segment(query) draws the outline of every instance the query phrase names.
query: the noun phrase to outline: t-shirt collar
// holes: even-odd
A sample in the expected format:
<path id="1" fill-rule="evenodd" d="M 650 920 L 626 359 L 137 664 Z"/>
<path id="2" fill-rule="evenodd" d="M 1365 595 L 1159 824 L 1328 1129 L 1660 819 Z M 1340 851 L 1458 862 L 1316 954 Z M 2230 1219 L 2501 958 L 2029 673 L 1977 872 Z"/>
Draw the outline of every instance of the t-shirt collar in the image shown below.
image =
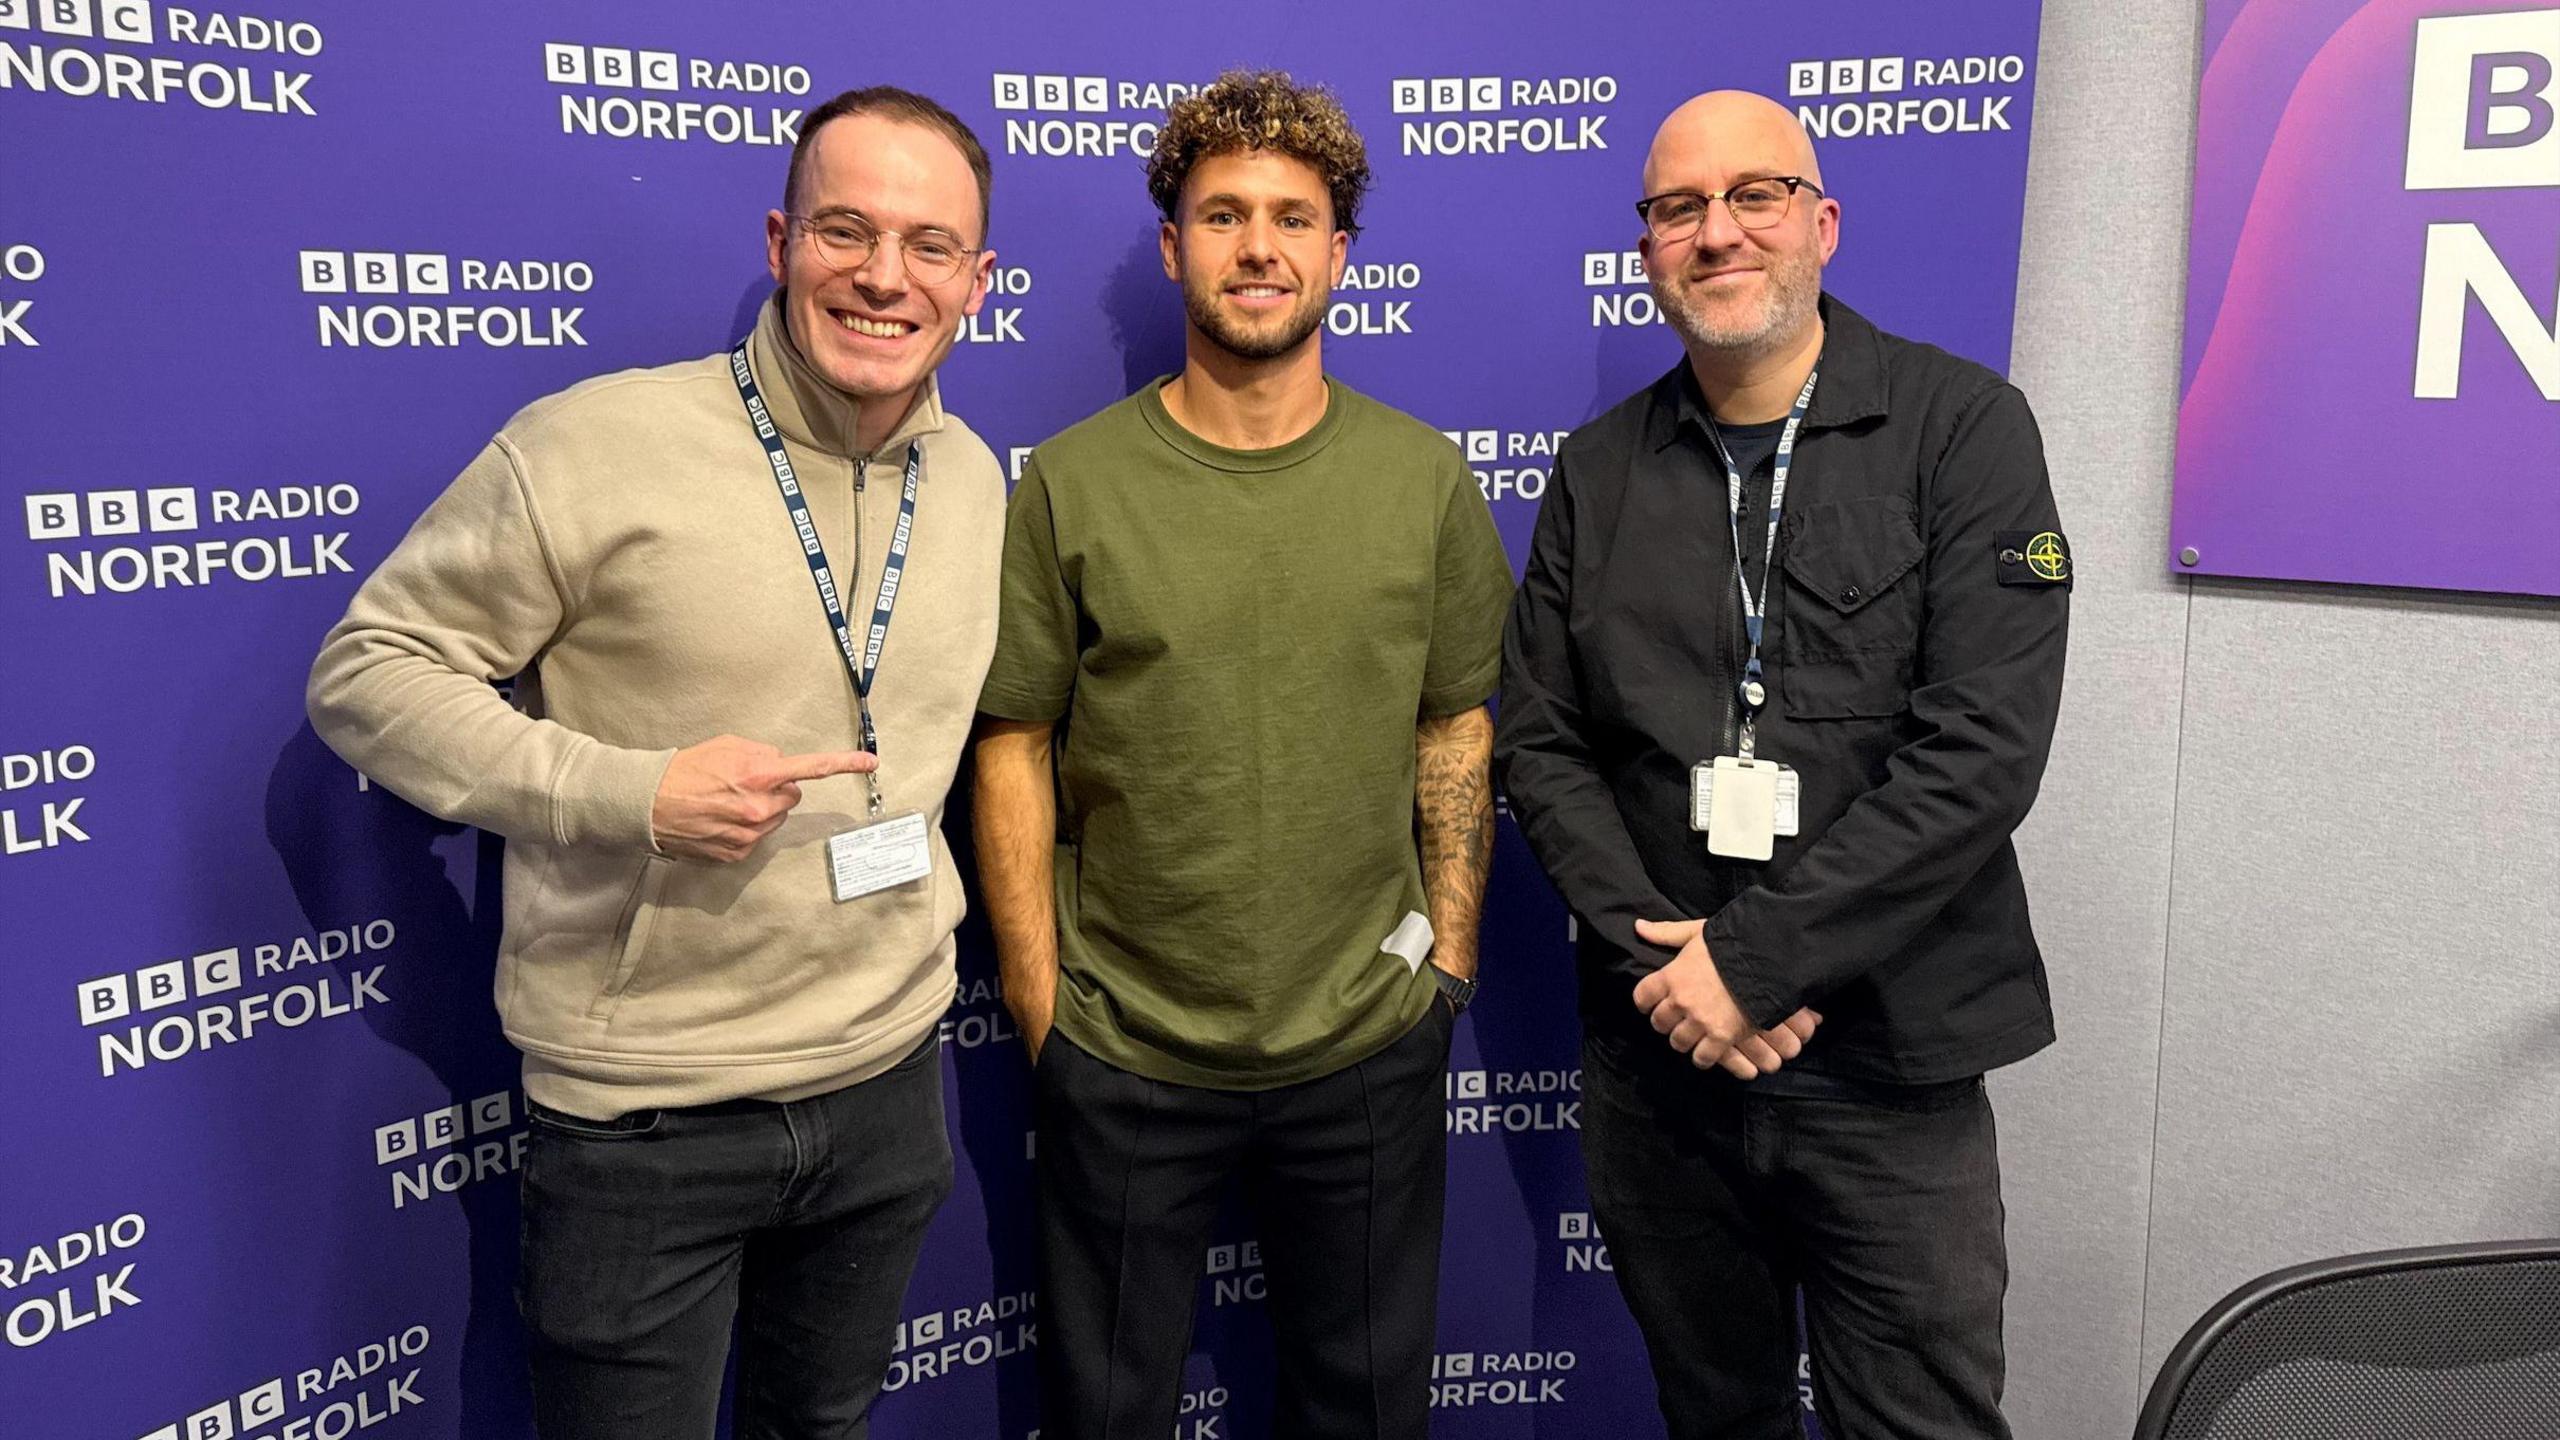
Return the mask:
<path id="1" fill-rule="evenodd" d="M 1340 432 L 1345 408 L 1345 387 L 1327 375 L 1327 398 L 1324 413 L 1308 432 L 1280 446 L 1264 449 L 1242 450 L 1217 445 L 1194 434 L 1174 419 L 1164 405 L 1160 392 L 1172 376 L 1162 376 L 1151 382 L 1138 393 L 1139 409 L 1150 427 L 1169 445 L 1200 464 L 1227 472 L 1256 473 L 1282 470 L 1301 463 L 1324 450 Z"/>

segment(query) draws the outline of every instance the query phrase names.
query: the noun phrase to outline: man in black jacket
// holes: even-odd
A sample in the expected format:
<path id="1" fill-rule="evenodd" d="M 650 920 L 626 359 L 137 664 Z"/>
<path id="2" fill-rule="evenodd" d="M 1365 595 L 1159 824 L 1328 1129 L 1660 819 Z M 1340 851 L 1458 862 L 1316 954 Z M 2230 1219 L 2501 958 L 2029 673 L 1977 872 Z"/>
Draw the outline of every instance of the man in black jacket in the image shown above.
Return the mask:
<path id="1" fill-rule="evenodd" d="M 1595 1215 L 1647 1345 L 1674 1436 L 1793 1437 L 1794 1286 L 1804 1286 L 1816 1405 L 1834 1436 L 2003 1438 L 2001 1314 L 2007 1274 L 1994 1131 L 1981 1075 L 2050 1044 L 2053 1017 L 2010 836 L 2036 795 L 2059 702 L 2071 567 L 2027 402 L 1989 370 L 1880 331 L 1820 288 L 1840 227 L 1807 136 L 1786 109 L 1755 95 L 1721 91 L 1687 102 L 1660 129 L 1645 165 L 1642 251 L 1656 296 L 1687 352 L 1670 374 L 1572 435 L 1561 449 L 1507 633 L 1497 766 L 1526 836 L 1577 917 L 1585 1020 L 1584 1143 Z"/>

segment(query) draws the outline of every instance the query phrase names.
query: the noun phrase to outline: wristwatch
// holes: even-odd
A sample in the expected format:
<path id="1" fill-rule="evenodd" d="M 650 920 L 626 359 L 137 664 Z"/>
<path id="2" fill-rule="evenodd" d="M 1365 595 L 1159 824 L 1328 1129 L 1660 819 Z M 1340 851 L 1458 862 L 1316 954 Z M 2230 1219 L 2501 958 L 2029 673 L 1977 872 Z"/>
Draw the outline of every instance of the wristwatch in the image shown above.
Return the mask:
<path id="1" fill-rule="evenodd" d="M 1474 997 L 1478 988 L 1477 981 L 1471 978 L 1462 978 L 1436 965 L 1429 967 L 1441 994 L 1449 1000 L 1455 1013 L 1463 1013 Z"/>

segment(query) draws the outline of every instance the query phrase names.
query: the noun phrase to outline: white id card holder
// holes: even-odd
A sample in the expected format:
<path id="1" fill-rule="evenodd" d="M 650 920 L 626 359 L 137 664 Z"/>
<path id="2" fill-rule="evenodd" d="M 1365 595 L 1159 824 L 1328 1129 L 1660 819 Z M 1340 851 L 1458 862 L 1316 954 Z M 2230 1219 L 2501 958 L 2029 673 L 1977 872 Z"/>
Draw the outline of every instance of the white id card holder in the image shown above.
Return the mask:
<path id="1" fill-rule="evenodd" d="M 1780 764 L 1773 826 L 1776 837 L 1794 837 L 1800 833 L 1801 776 L 1793 767 Z M 1692 768 L 1693 783 L 1691 827 L 1697 833 L 1709 833 L 1716 771 L 1711 763 L 1701 762 Z"/>
<path id="2" fill-rule="evenodd" d="M 926 877 L 932 868 L 929 834 L 924 815 L 910 811 L 831 836 L 826 844 L 835 900 L 842 903 Z"/>
<path id="3" fill-rule="evenodd" d="M 1773 857 L 1779 777 L 1782 769 L 1776 762 L 1719 755 L 1706 770 L 1710 792 L 1705 798 L 1707 847 L 1711 855 L 1764 862 Z M 1699 798 L 1695 795 L 1697 771 L 1693 771 L 1693 806 Z"/>

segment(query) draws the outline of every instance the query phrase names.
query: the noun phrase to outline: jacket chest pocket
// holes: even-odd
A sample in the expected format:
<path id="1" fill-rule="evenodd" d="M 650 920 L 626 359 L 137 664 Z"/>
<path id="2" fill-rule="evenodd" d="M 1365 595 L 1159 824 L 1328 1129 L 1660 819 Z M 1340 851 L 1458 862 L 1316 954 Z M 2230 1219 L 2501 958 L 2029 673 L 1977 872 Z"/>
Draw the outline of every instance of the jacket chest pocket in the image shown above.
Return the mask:
<path id="1" fill-rule="evenodd" d="M 1787 514 L 1783 567 L 1786 577 L 1782 623 L 1781 687 L 1788 715 L 1800 719 L 1894 716 L 1907 706 L 1921 621 L 1923 576 L 1915 573 L 1925 552 L 1909 499 L 1889 496 L 1814 504 Z"/>

